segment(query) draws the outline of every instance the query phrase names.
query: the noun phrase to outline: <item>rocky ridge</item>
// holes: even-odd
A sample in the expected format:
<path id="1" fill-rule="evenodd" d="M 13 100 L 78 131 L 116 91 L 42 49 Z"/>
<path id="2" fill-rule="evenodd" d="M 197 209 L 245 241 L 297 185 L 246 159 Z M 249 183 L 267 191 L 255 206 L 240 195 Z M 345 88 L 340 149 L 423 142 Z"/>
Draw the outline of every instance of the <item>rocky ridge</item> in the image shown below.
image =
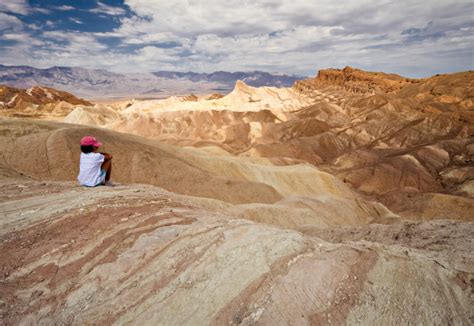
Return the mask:
<path id="1" fill-rule="evenodd" d="M 301 92 L 310 91 L 316 88 L 332 86 L 341 88 L 349 92 L 356 94 L 364 94 L 369 93 L 374 94 L 378 92 L 391 93 L 398 91 L 407 85 L 422 82 L 420 79 L 410 79 L 394 74 L 389 74 L 378 72 L 369 72 L 347 66 L 343 69 L 330 69 L 320 70 L 315 78 L 311 78 L 295 82 L 294 88 Z"/>
<path id="2" fill-rule="evenodd" d="M 76 106 L 92 106 L 93 104 L 85 100 L 79 98 L 69 93 L 46 87 L 37 86 L 26 89 L 21 89 L 0 85 L 0 114 L 6 116 L 25 116 L 42 117 L 63 116 L 70 112 Z"/>

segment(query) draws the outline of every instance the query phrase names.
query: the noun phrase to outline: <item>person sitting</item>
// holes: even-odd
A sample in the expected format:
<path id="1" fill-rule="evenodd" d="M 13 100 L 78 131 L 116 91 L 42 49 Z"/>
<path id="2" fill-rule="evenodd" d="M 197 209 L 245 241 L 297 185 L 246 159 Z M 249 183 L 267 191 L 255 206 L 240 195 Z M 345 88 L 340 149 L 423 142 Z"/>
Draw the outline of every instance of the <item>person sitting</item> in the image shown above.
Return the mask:
<path id="1" fill-rule="evenodd" d="M 112 167 L 112 155 L 108 153 L 98 152 L 98 148 L 103 145 L 94 136 L 86 136 L 81 139 L 80 143 L 81 147 L 80 164 L 80 170 L 77 179 L 82 186 L 91 187 L 102 185 L 107 185 L 111 186 L 114 185 L 110 182 Z"/>

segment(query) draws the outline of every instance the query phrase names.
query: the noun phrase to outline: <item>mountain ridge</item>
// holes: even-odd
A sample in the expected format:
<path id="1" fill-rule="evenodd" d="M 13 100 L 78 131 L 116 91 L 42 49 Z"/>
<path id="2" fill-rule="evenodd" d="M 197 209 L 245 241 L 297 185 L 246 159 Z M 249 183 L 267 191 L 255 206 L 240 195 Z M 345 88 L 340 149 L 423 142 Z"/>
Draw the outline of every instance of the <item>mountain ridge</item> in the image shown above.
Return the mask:
<path id="1" fill-rule="evenodd" d="M 0 64 L 0 83 L 13 87 L 22 88 L 28 88 L 34 86 L 45 86 L 60 89 L 86 98 L 115 97 L 130 97 L 146 94 L 160 97 L 193 93 L 211 93 L 220 92 L 227 93 L 231 91 L 236 81 L 240 79 L 254 87 L 267 86 L 288 87 L 293 85 L 295 81 L 305 77 L 299 76 L 290 76 L 282 74 L 274 74 L 262 71 L 240 72 L 232 72 L 218 71 L 210 73 L 159 71 L 147 73 L 118 73 L 100 69 L 89 69 L 78 67 L 55 66 L 43 69 L 26 66 L 8 66 Z M 156 89 L 162 90 L 156 93 L 152 91 Z"/>
<path id="2" fill-rule="evenodd" d="M 310 91 L 315 88 L 328 87 L 334 87 L 341 88 L 351 93 L 356 94 L 394 93 L 400 90 L 409 84 L 417 84 L 434 77 L 434 76 L 422 79 L 414 79 L 405 77 L 397 74 L 390 73 L 366 71 L 348 66 L 342 69 L 336 69 L 332 68 L 319 70 L 317 76 L 303 80 L 297 81 L 294 86 L 298 91 Z"/>

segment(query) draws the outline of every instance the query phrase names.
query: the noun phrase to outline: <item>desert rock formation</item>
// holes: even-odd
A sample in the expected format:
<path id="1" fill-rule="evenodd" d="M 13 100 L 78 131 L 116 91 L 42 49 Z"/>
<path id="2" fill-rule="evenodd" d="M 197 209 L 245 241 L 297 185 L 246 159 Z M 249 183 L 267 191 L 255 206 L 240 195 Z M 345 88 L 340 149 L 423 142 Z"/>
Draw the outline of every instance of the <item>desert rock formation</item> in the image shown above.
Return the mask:
<path id="1" fill-rule="evenodd" d="M 343 69 L 328 69 L 319 71 L 317 77 L 299 81 L 295 83 L 294 87 L 300 91 L 311 91 L 317 88 L 322 87 L 333 86 L 341 88 L 352 93 L 359 93 L 363 94 L 370 93 L 374 94 L 379 92 L 390 93 L 398 91 L 405 87 L 407 84 L 423 82 L 421 80 L 405 78 L 395 74 L 389 74 L 378 72 L 368 72 L 350 67 L 346 67 Z"/>
<path id="2" fill-rule="evenodd" d="M 76 97 L 69 93 L 46 87 L 37 86 L 26 89 L 21 89 L 0 85 L 0 115 L 7 116 L 11 116 L 45 118 L 63 117 L 73 110 L 77 105 L 88 106 L 92 106 L 92 103 Z"/>
<path id="3" fill-rule="evenodd" d="M 133 100 L 114 105 L 67 104 L 68 110 L 47 111 L 37 119 L 25 119 L 26 114 L 46 105 L 57 106 L 58 101 L 0 110 L 0 136 L 0 325 L 22 324 L 267 325 L 384 325 L 403 324 L 468 325 L 473 323 L 474 287 L 474 126 L 473 105 L 474 73 L 467 72 L 413 80 L 394 75 L 347 69 L 322 71 L 316 77 L 296 83 L 293 88 L 251 87 L 240 81 L 228 96 L 188 96 L 149 101 Z M 94 135 L 104 143 L 104 151 L 113 153 L 113 179 L 119 186 L 82 188 L 73 181 L 78 173 L 79 141 L 84 135 Z M 18 111 L 22 118 L 11 117 Z"/>
<path id="4" fill-rule="evenodd" d="M 2 180 L 0 251 L 0 314 L 3 324 L 140 324 L 207 325 L 240 324 L 244 325 L 307 324 L 468 324 L 472 322 L 473 234 L 473 224 L 447 221 L 408 223 L 396 226 L 333 230 L 324 232 L 311 228 L 304 229 L 302 233 L 237 219 L 231 216 L 197 206 L 189 203 L 189 199 L 151 186 L 131 185 L 108 188 L 83 189 L 66 182 L 50 182 L 16 179 L 11 182 Z"/>
<path id="5" fill-rule="evenodd" d="M 314 224 L 323 227 L 342 225 L 362 225 L 376 221 L 389 221 L 398 217 L 382 205 L 357 194 L 337 178 L 308 164 L 277 166 L 267 159 L 261 158 L 237 158 L 225 152 L 213 153 L 215 147 L 208 150 L 186 149 L 167 145 L 139 137 L 117 133 L 110 131 L 59 123 L 4 119 L 0 121 L 0 145 L 3 149 L 3 160 L 5 167 L 16 173 L 21 173 L 40 180 L 74 180 L 78 173 L 79 149 L 77 144 L 84 135 L 93 134 L 106 144 L 105 150 L 114 154 L 114 173 L 116 181 L 126 183 L 143 183 L 155 185 L 178 194 L 209 198 L 206 207 L 219 207 L 224 211 L 245 218 L 285 227 L 294 228 L 308 224 Z"/>
<path id="6" fill-rule="evenodd" d="M 474 145 L 474 115 L 473 106 L 474 72 L 468 72 L 436 76 L 421 80 L 407 79 L 394 74 L 372 73 L 347 67 L 342 70 L 332 69 L 320 72 L 316 78 L 297 82 L 293 89 L 254 88 L 239 82 L 229 95 L 213 100 L 203 98 L 188 100 L 182 97 L 163 100 L 137 102 L 120 110 L 108 108 L 78 108 L 66 117 L 64 121 L 97 126 L 157 139 L 181 146 L 217 146 L 234 155 L 247 156 L 263 156 L 281 165 L 307 162 L 336 176 L 362 193 L 381 201 L 391 209 L 407 217 L 421 216 L 431 197 L 439 198 L 449 207 L 455 208 L 459 200 L 472 208 Z M 446 218 L 445 213 L 424 214 L 433 218 Z M 465 209 L 453 215 L 465 220 Z M 399 206 L 402 201 L 410 201 L 408 205 Z"/>

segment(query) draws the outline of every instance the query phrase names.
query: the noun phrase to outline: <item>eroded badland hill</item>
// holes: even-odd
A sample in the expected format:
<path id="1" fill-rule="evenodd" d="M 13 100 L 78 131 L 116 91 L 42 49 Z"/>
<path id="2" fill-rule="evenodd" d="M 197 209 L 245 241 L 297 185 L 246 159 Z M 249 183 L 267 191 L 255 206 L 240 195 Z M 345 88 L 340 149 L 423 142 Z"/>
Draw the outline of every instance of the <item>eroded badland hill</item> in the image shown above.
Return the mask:
<path id="1" fill-rule="evenodd" d="M 174 97 L 163 100 L 135 101 L 113 105 L 93 104 L 51 89 L 2 89 L 5 105 L 0 110 L 0 144 L 2 156 L 0 163 L 0 324 L 48 324 L 283 325 L 473 324 L 474 236 L 474 73 L 466 72 L 415 80 L 391 74 L 367 72 L 350 68 L 320 71 L 317 77 L 299 81 L 291 88 L 251 87 L 239 81 L 229 95 Z M 113 153 L 113 180 L 120 184 L 114 187 L 81 188 L 74 181 L 78 171 L 79 139 L 91 133 L 104 143 L 104 150 Z"/>

